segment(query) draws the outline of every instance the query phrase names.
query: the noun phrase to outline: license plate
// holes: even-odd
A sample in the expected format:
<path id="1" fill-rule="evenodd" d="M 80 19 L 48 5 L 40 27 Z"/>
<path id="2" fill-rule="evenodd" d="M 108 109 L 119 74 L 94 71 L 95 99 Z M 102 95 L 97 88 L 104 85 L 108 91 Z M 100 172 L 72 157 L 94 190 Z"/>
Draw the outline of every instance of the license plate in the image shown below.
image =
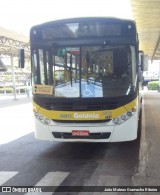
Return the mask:
<path id="1" fill-rule="evenodd" d="M 72 136 L 89 136 L 89 134 L 90 134 L 88 130 L 73 130 L 72 132 Z"/>

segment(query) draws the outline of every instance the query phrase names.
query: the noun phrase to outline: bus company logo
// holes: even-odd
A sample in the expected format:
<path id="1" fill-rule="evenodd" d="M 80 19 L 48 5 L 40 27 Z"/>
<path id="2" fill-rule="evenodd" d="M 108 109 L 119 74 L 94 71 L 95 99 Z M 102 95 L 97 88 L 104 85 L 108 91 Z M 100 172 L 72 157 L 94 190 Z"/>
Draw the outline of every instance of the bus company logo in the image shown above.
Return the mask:
<path id="1" fill-rule="evenodd" d="M 93 113 L 74 113 L 74 118 L 77 118 L 75 119 L 80 118 L 92 118 L 96 119 L 99 118 L 99 114 Z"/>

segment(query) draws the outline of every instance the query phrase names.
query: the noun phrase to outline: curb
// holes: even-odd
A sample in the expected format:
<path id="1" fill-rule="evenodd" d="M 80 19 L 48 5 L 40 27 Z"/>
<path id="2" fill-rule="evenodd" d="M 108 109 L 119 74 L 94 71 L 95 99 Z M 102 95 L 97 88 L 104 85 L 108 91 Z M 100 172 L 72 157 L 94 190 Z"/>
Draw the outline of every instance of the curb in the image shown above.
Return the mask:
<path id="1" fill-rule="evenodd" d="M 146 134 L 145 119 L 144 103 L 144 97 L 142 100 L 142 114 L 141 129 L 140 147 L 139 152 L 139 175 L 144 176 L 146 176 L 147 163 L 148 159 L 148 152 L 149 144 L 147 143 Z"/>
<path id="2" fill-rule="evenodd" d="M 131 178 L 132 187 L 133 186 L 146 186 L 147 184 L 147 172 L 146 174 L 148 159 L 148 155 L 149 143 L 147 142 L 146 135 L 145 119 L 144 102 L 144 97 L 143 99 L 144 93 L 142 96 L 142 110 L 141 127 L 141 134 L 140 141 L 139 158 L 139 164 L 138 173 L 133 175 Z M 141 192 L 136 192 L 133 194 L 137 195 L 141 195 L 143 193 Z"/>

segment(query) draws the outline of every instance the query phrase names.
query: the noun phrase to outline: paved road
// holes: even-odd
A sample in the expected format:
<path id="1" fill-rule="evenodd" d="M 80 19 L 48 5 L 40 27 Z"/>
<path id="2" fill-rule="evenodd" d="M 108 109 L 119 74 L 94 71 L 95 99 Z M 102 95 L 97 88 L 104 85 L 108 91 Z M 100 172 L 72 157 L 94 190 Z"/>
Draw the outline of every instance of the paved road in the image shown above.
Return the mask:
<path id="1" fill-rule="evenodd" d="M 100 186 L 119 185 L 117 186 L 131 185 L 131 179 L 132 175 L 136 174 L 138 170 L 138 164 L 139 140 L 131 142 L 106 144 L 108 143 L 54 143 L 52 142 L 35 140 L 33 131 L 34 129 L 34 124 L 32 116 L 32 107 L 30 98 L 22 98 L 18 100 L 5 100 L 0 109 L 0 119 L 1 117 L 0 130 L 1 141 L 0 150 L 0 157 L 1 161 L 0 166 L 0 185 L 10 186 L 25 186 L 46 185 L 48 186 L 53 185 L 57 186 L 61 185 L 72 186 Z M 72 193 L 75 194 L 101 194 L 99 193 Z M 112 195 L 117 194 L 124 194 L 124 193 L 111 193 Z M 62 193 L 65 194 L 72 194 L 70 193 Z M 46 194 L 52 194 L 51 192 Z M 6 105 L 10 104 L 10 106 Z M 132 193 L 125 193 L 128 194 Z"/>
<path id="2" fill-rule="evenodd" d="M 32 111 L 31 98 L 26 98 L 26 96 L 19 96 L 15 101 L 12 96 L 7 97 L 3 96 L 0 96 L 0 144 L 6 143 L 13 140 L 17 139 L 17 138 L 27 134 L 31 132 L 33 132 L 34 128 L 33 114 Z"/>

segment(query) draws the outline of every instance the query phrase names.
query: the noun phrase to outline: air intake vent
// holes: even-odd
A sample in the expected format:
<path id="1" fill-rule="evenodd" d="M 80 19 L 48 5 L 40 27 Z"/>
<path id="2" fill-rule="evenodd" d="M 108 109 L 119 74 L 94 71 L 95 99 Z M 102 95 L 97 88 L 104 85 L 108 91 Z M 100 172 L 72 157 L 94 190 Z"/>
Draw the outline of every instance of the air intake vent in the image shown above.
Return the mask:
<path id="1" fill-rule="evenodd" d="M 52 120 L 53 122 L 62 123 L 103 123 L 108 122 L 112 119 L 107 119 L 105 120 Z"/>
<path id="2" fill-rule="evenodd" d="M 47 103 L 44 105 L 44 107 L 49 110 L 53 110 L 70 111 L 86 111 L 103 110 L 111 110 L 117 108 L 118 104 L 117 103 L 113 103 L 109 102 L 111 103 L 97 102 L 72 102 L 74 103 L 70 102 L 66 102 L 64 103 L 57 104 L 55 103 L 53 104 L 52 102 L 51 104 Z"/>
<path id="3" fill-rule="evenodd" d="M 90 135 L 88 136 L 72 136 L 72 134 L 70 133 L 56 132 L 52 132 L 52 133 L 55 138 L 62 139 L 107 139 L 109 138 L 111 134 L 110 132 L 104 133 L 90 133 Z"/>

